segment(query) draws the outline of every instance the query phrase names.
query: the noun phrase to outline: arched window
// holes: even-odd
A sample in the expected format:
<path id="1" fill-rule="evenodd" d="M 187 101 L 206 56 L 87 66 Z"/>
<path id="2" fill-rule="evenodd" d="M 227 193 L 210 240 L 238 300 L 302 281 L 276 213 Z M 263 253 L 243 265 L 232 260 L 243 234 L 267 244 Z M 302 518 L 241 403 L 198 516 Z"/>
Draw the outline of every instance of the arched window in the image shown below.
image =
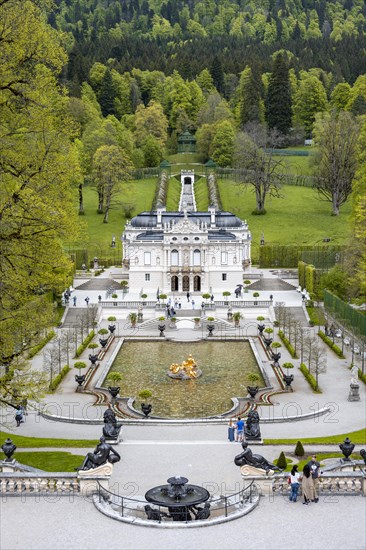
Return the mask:
<path id="1" fill-rule="evenodd" d="M 196 266 L 200 266 L 201 264 L 201 253 L 199 249 L 195 249 L 193 253 L 193 265 Z"/>
<path id="2" fill-rule="evenodd" d="M 177 250 L 172 250 L 171 253 L 171 265 L 174 266 L 178 266 L 179 264 L 179 255 Z"/>

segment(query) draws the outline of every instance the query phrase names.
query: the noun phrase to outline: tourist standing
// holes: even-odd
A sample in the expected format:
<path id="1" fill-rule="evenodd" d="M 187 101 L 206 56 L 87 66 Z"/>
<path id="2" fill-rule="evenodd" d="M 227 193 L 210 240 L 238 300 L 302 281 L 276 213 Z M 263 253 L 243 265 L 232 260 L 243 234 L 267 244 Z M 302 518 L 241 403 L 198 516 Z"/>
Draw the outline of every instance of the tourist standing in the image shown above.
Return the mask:
<path id="1" fill-rule="evenodd" d="M 214 296 L 212 293 L 210 298 L 211 302 L 212 304 L 214 301 Z"/>
<path id="2" fill-rule="evenodd" d="M 320 464 L 317 460 L 316 455 L 312 455 L 311 459 L 308 463 L 309 469 L 310 467 L 311 476 L 313 484 L 314 492 L 314 502 L 318 502 L 319 500 L 319 478 Z"/>
<path id="3" fill-rule="evenodd" d="M 16 421 L 16 425 L 18 428 L 23 420 L 23 414 L 22 408 L 19 404 L 16 409 L 15 418 Z"/>
<path id="4" fill-rule="evenodd" d="M 189 301 L 190 303 L 190 295 L 189 290 L 186 295 L 188 303 Z"/>
<path id="5" fill-rule="evenodd" d="M 88 306 L 90 299 L 88 296 L 85 298 L 86 305 Z"/>
<path id="6" fill-rule="evenodd" d="M 292 469 L 290 474 L 289 479 L 291 486 L 291 490 L 289 498 L 290 501 L 296 502 L 300 485 L 300 475 L 298 471 L 297 472 L 298 466 L 294 465 Z"/>
<path id="7" fill-rule="evenodd" d="M 304 469 L 303 467 L 302 486 L 302 491 L 304 499 L 304 500 L 303 504 L 308 505 L 310 501 L 313 501 L 315 495 L 313 482 L 311 476 L 311 472 L 310 468 L 308 464 L 305 464 Z"/>
<path id="8" fill-rule="evenodd" d="M 231 418 L 228 425 L 228 438 L 230 442 L 231 442 L 235 440 L 235 423 L 233 419 Z"/>
<path id="9" fill-rule="evenodd" d="M 181 298 L 179 298 L 178 301 L 178 306 L 180 310 L 182 307 Z"/>
<path id="10" fill-rule="evenodd" d="M 75 296 L 73 296 L 73 306 L 76 306 L 77 297 Z"/>
<path id="11" fill-rule="evenodd" d="M 191 302 L 192 306 L 193 311 L 195 308 L 195 302 L 193 298 L 192 298 Z"/>
<path id="12" fill-rule="evenodd" d="M 244 422 L 239 416 L 236 425 L 236 441 L 238 441 L 242 442 L 244 439 Z"/>

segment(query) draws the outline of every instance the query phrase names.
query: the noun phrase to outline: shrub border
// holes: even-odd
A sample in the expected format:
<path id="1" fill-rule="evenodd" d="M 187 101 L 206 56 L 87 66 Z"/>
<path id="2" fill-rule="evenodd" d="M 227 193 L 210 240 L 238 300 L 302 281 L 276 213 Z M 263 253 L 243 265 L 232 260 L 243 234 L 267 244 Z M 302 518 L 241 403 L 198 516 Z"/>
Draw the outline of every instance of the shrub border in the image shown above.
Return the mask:
<path id="1" fill-rule="evenodd" d="M 324 332 L 319 330 L 318 333 L 319 337 L 335 352 L 337 356 L 343 359 L 345 358 L 344 354 L 343 354 L 341 349 L 335 344 L 333 342 L 328 336 L 326 336 Z"/>
<path id="2" fill-rule="evenodd" d="M 58 386 L 66 375 L 71 369 L 69 366 L 70 365 L 65 365 L 60 372 L 53 380 L 50 384 L 49 387 L 49 388 L 53 393 L 57 388 Z"/>
<path id="3" fill-rule="evenodd" d="M 279 329 L 278 334 L 278 335 L 288 351 L 293 359 L 298 359 L 298 356 L 294 348 L 290 342 L 285 336 L 283 331 Z"/>
<path id="4" fill-rule="evenodd" d="M 322 393 L 322 392 L 319 387 L 316 390 L 316 381 L 312 374 L 309 373 L 308 370 L 307 366 L 303 363 L 301 363 L 300 368 L 300 370 L 311 387 L 315 393 Z"/>
<path id="5" fill-rule="evenodd" d="M 81 357 L 80 356 L 87 347 L 93 338 L 94 338 L 95 334 L 94 330 L 93 329 L 85 339 L 82 344 L 78 347 L 76 352 L 75 354 L 75 358 Z"/>

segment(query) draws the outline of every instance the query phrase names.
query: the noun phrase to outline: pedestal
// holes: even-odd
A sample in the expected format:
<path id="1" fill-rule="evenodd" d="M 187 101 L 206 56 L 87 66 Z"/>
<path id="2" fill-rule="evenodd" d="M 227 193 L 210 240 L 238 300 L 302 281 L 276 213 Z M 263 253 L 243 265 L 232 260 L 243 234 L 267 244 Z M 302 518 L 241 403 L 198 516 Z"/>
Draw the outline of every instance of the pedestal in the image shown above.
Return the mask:
<path id="1" fill-rule="evenodd" d="M 351 383 L 350 385 L 350 389 L 348 397 L 348 401 L 360 401 L 359 388 L 359 386 L 360 385 Z"/>

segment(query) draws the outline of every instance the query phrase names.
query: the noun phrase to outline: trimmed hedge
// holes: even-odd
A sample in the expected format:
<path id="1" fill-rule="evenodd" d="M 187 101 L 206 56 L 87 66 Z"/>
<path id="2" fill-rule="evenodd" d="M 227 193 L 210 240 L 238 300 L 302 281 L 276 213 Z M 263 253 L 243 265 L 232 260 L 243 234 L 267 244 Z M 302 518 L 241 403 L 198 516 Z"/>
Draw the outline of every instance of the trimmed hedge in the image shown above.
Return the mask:
<path id="1" fill-rule="evenodd" d="M 337 356 L 343 359 L 345 357 L 342 352 L 342 351 L 337 345 L 333 343 L 332 339 L 325 335 L 325 333 L 321 331 L 318 331 L 318 334 L 321 339 L 337 354 Z"/>
<path id="2" fill-rule="evenodd" d="M 294 348 L 290 342 L 285 336 L 283 331 L 279 329 L 278 334 L 281 340 L 290 354 L 292 358 L 297 359 L 298 357 L 297 353 L 296 353 Z"/>
<path id="3" fill-rule="evenodd" d="M 30 359 L 34 357 L 55 335 L 55 331 L 51 330 L 44 339 L 39 342 L 36 346 L 32 347 L 28 354 L 28 359 Z"/>
<path id="4" fill-rule="evenodd" d="M 317 389 L 316 381 L 312 374 L 308 372 L 308 370 L 307 366 L 303 363 L 301 363 L 300 368 L 300 370 L 303 374 L 305 378 L 315 393 L 322 393 L 322 392 L 319 387 L 319 385 Z"/>
<path id="5" fill-rule="evenodd" d="M 76 358 L 80 357 L 80 356 L 87 347 L 93 338 L 94 338 L 95 334 L 94 330 L 93 329 L 85 339 L 82 344 L 78 347 L 76 352 L 75 357 Z"/>
<path id="6" fill-rule="evenodd" d="M 65 365 L 62 369 L 60 373 L 55 377 L 51 383 L 50 382 L 49 388 L 51 391 L 55 391 L 58 386 L 63 379 L 70 370 L 71 370 L 69 366 L 67 365 Z"/>

